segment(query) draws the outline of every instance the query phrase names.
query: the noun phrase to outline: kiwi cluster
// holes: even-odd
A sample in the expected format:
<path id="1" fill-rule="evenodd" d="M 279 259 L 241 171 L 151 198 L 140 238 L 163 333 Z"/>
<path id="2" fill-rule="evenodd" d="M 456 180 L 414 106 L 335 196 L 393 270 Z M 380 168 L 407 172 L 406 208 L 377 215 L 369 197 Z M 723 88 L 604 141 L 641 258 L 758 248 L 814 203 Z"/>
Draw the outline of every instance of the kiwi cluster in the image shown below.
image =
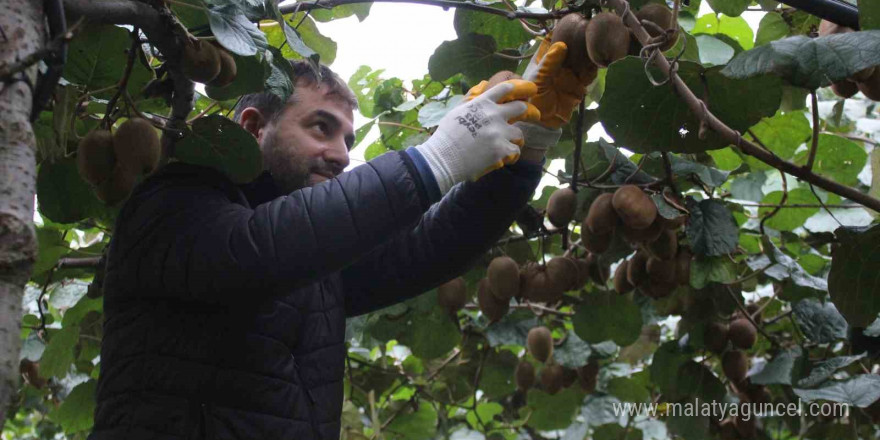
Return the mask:
<path id="1" fill-rule="evenodd" d="M 831 88 L 836 95 L 842 98 L 850 98 L 860 91 L 867 97 L 874 101 L 880 101 L 880 65 L 862 70 L 843 80 L 832 83 Z M 824 36 L 854 32 L 852 28 L 846 27 L 826 20 L 822 20 L 818 30 L 818 36 Z"/>
<path id="2" fill-rule="evenodd" d="M 608 249 L 615 233 L 620 235 L 625 241 L 637 247 L 637 251 L 629 260 L 625 260 L 616 268 L 613 279 L 615 291 L 622 294 L 638 288 L 645 295 L 655 299 L 666 297 L 678 286 L 689 283 L 691 254 L 687 248 L 679 245 L 677 231 L 686 221 L 684 214 L 670 220 L 660 215 L 654 202 L 642 189 L 634 185 L 624 185 L 612 193 L 601 194 L 593 201 L 581 226 L 582 244 L 594 255 L 603 253 Z"/>
<path id="3" fill-rule="evenodd" d="M 457 277 L 445 283 L 437 288 L 438 300 L 439 305 L 445 309 L 452 315 L 462 309 L 463 309 L 468 300 L 467 285 L 463 278 Z"/>
<path id="4" fill-rule="evenodd" d="M 215 87 L 225 87 L 235 79 L 237 74 L 237 68 L 234 58 L 223 48 L 202 40 L 190 40 L 184 49 L 182 69 L 185 76 L 193 81 L 206 84 Z"/>
<path id="5" fill-rule="evenodd" d="M 161 153 L 161 145 L 158 135 L 150 122 L 141 118 L 133 118 L 123 122 L 113 134 L 108 130 L 97 129 L 90 132 L 79 142 L 77 152 L 77 163 L 80 176 L 95 188 L 98 198 L 109 205 L 116 205 L 129 194 L 135 183 L 138 176 L 152 172 L 158 164 Z"/>
<path id="6" fill-rule="evenodd" d="M 599 68 L 607 67 L 612 63 L 626 56 L 630 45 L 631 35 L 629 30 L 618 15 L 610 12 L 602 12 L 589 19 L 578 13 L 571 13 L 564 16 L 556 23 L 553 31 L 552 42 L 564 42 L 568 49 L 566 58 L 562 65 L 571 69 L 582 83 L 589 84 L 596 78 Z"/>
<path id="7" fill-rule="evenodd" d="M 538 373 L 533 363 L 523 358 L 515 369 L 514 377 L 517 388 L 525 393 L 539 382 L 542 389 L 552 395 L 557 393 L 564 388 L 568 388 L 578 381 L 585 391 L 590 392 L 595 390 L 599 369 L 599 365 L 592 361 L 576 369 L 567 368 L 557 364 L 553 358 L 553 341 L 551 332 L 546 326 L 539 326 L 531 329 L 527 335 L 526 346 L 528 353 L 543 366 Z"/>

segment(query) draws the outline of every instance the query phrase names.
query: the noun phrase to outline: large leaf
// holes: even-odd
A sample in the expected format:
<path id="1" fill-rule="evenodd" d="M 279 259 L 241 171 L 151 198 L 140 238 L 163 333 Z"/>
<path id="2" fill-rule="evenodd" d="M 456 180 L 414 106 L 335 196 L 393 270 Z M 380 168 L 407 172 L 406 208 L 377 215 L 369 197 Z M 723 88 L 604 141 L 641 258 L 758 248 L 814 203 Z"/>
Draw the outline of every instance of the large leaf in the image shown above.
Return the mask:
<path id="1" fill-rule="evenodd" d="M 573 331 L 568 331 L 565 341 L 553 349 L 553 357 L 556 362 L 566 368 L 577 368 L 587 364 L 592 351 L 590 345 L 584 341 Z"/>
<path id="2" fill-rule="evenodd" d="M 636 341 L 640 335 L 642 324 L 642 317 L 639 307 L 631 300 L 612 292 L 599 291 L 588 294 L 583 298 L 583 302 L 577 305 L 572 320 L 575 333 L 584 341 L 595 343 L 610 340 L 621 346 L 626 346 Z"/>
<path id="3" fill-rule="evenodd" d="M 214 35 L 222 46 L 232 52 L 242 56 L 251 56 L 256 54 L 260 51 L 268 48 L 268 42 L 265 36 L 254 23 L 249 20 L 234 4 L 222 7 L 209 9 L 209 24 Z"/>
<path id="4" fill-rule="evenodd" d="M 269 58 L 270 70 L 269 75 L 265 82 L 265 91 L 276 95 L 281 102 L 286 102 L 293 93 L 295 88 L 293 80 L 295 76 L 293 68 L 287 59 L 285 59 L 278 49 L 272 47 L 266 52 Z"/>
<path id="5" fill-rule="evenodd" d="M 93 380 L 89 380 L 76 386 L 67 396 L 60 406 L 52 410 L 49 414 L 50 418 L 64 429 L 64 432 L 70 434 L 88 430 L 92 428 L 94 421 L 95 397 L 97 386 L 97 382 Z"/>
<path id="6" fill-rule="evenodd" d="M 818 146 L 813 169 L 818 174 L 829 177 L 839 183 L 849 186 L 854 186 L 858 184 L 858 176 L 864 168 L 868 159 L 865 149 L 849 139 L 829 134 L 819 134 L 818 139 Z M 807 161 L 809 152 L 805 150 L 796 156 L 795 160 L 797 164 L 805 165 Z"/>
<path id="7" fill-rule="evenodd" d="M 79 336 L 79 326 L 71 326 L 52 333 L 49 343 L 45 350 L 41 359 L 41 374 L 46 377 L 53 376 L 61 378 L 65 377 L 68 373 L 68 369 L 75 359 L 74 354 L 74 349 L 77 343 Z"/>
<path id="8" fill-rule="evenodd" d="M 667 151 L 693 153 L 722 148 L 730 144 L 717 133 L 709 132 L 704 140 L 699 138 L 699 121 L 696 115 L 692 114 L 687 106 L 668 86 L 654 87 L 645 76 L 644 61 L 634 57 L 628 57 L 614 63 L 608 70 L 606 90 L 599 104 L 599 118 L 607 132 L 619 143 L 636 152 Z M 709 109 L 724 122 L 733 128 L 743 132 L 766 116 L 774 115 L 779 106 L 782 95 L 779 80 L 770 76 L 751 78 L 747 80 L 732 80 L 720 74 L 721 66 L 705 69 L 697 63 L 681 62 L 678 73 L 688 86 L 698 97 L 709 96 Z M 656 78 L 665 77 L 657 69 L 651 68 L 652 75 Z M 750 96 L 747 101 L 742 96 Z"/>
<path id="9" fill-rule="evenodd" d="M 698 255 L 719 256 L 733 252 L 738 244 L 739 230 L 731 212 L 725 205 L 718 201 L 709 199 L 698 202 L 689 197 L 686 201 L 687 207 L 691 214 L 686 229 L 687 236 L 691 243 L 693 251 Z"/>
<path id="10" fill-rule="evenodd" d="M 880 252 L 880 225 L 866 230 L 840 228 L 835 232 L 840 244 L 832 254 L 832 263 L 828 282 L 831 298 L 838 310 L 852 327 L 866 327 L 872 323 L 880 312 L 880 297 L 876 294 L 880 289 Z"/>
<path id="11" fill-rule="evenodd" d="M 842 356 L 829 359 L 818 363 L 812 367 L 808 376 L 798 381 L 796 386 L 804 388 L 810 388 L 818 385 L 832 377 L 835 371 L 839 369 L 847 366 L 865 357 L 867 353 L 863 353 L 855 356 Z"/>
<path id="12" fill-rule="evenodd" d="M 438 47 L 430 58 L 428 67 L 431 77 L 437 81 L 444 81 L 458 73 L 463 73 L 473 84 L 487 78 L 502 70 L 515 70 L 517 64 L 515 60 L 496 56 L 497 46 L 495 40 L 490 36 L 472 33 L 451 41 L 445 41 Z"/>
<path id="13" fill-rule="evenodd" d="M 107 87 L 118 83 L 124 73 L 130 41 L 129 32 L 122 28 L 110 25 L 90 26 L 82 32 L 77 33 L 76 37 L 70 42 L 68 59 L 64 66 L 64 78 L 73 83 L 82 85 L 92 90 Z"/>
<path id="14" fill-rule="evenodd" d="M 837 310 L 833 303 L 828 302 L 823 304 L 814 298 L 807 298 L 796 303 L 792 307 L 794 318 L 805 337 L 816 343 L 832 343 L 847 337 L 847 323 Z"/>
<path id="15" fill-rule="evenodd" d="M 876 401 L 880 398 L 880 376 L 873 374 L 864 374 L 854 377 L 846 381 L 833 383 L 821 388 L 815 389 L 802 389 L 794 388 L 793 391 L 800 397 L 806 401 L 823 400 L 844 403 L 862 408 L 864 408 Z"/>
<path id="16" fill-rule="evenodd" d="M 425 440 L 432 439 L 437 427 L 438 414 L 431 404 L 423 404 L 418 406 L 418 410 L 411 412 L 399 415 L 388 425 L 387 430 L 398 435 L 402 438 L 417 440 L 423 439 Z"/>
<path id="17" fill-rule="evenodd" d="M 803 353 L 800 347 L 794 347 L 793 349 L 780 352 L 759 371 L 749 377 L 750 381 L 755 384 L 763 385 L 776 384 L 791 385 L 796 362 L 802 357 Z"/>
<path id="18" fill-rule="evenodd" d="M 319 54 L 321 63 L 328 65 L 332 64 L 335 60 L 337 52 L 337 43 L 328 37 L 321 34 L 314 21 L 303 13 L 287 16 L 287 21 L 284 30 L 288 42 L 297 54 L 303 57 L 309 57 L 315 54 Z"/>
<path id="19" fill-rule="evenodd" d="M 404 324 L 398 324 L 401 328 L 401 333 L 398 338 L 401 343 L 410 347 L 414 355 L 426 359 L 432 359 L 445 355 L 461 342 L 461 334 L 457 327 L 449 318 L 443 309 L 435 308 L 431 313 L 419 313 L 414 319 L 410 319 Z"/>
<path id="20" fill-rule="evenodd" d="M 107 209 L 94 195 L 90 187 L 79 175 L 76 160 L 72 159 L 62 159 L 53 163 L 44 162 L 39 168 L 37 180 L 37 197 L 40 214 L 53 221 L 59 223 L 72 223 L 92 216 L 103 216 Z"/>
<path id="21" fill-rule="evenodd" d="M 811 137 L 812 131 L 806 113 L 801 111 L 778 113 L 774 116 L 763 119 L 751 127 L 749 137 L 758 141 L 782 159 L 789 159 L 793 158 L 797 149 Z M 746 161 L 753 170 L 771 169 L 771 167 L 756 159 L 746 155 Z"/>
<path id="22" fill-rule="evenodd" d="M 367 66 L 360 66 L 356 72 L 351 77 L 348 82 L 348 86 L 354 93 L 358 101 L 358 108 L 360 112 L 364 117 L 371 118 L 376 116 L 373 112 L 374 106 L 373 102 L 374 90 L 383 80 L 379 77 L 384 71 L 383 69 L 377 70 L 373 70 Z"/>
<path id="23" fill-rule="evenodd" d="M 236 183 L 244 183 L 252 181 L 262 170 L 262 158 L 256 139 L 241 127 L 228 119 L 218 115 L 212 115 L 194 120 L 191 132 L 176 145 L 175 156 L 182 161 L 213 168 L 224 173 Z"/>
<path id="24" fill-rule="evenodd" d="M 806 207 L 804 208 L 785 208 L 781 209 L 771 218 L 765 222 L 765 226 L 782 231 L 790 231 L 802 226 L 806 220 L 819 211 L 819 207 Z M 814 205 L 817 203 L 816 198 L 809 189 L 797 188 L 789 191 L 784 206 L 801 204 Z M 766 195 L 761 203 L 767 205 L 778 205 L 782 201 L 783 191 L 775 191 Z M 772 212 L 775 209 L 771 207 L 761 207 L 758 214 L 762 217 Z"/>
<path id="25" fill-rule="evenodd" d="M 742 50 L 750 50 L 754 45 L 754 32 L 744 18 L 724 15 L 707 14 L 698 18 L 694 28 L 691 32 L 695 35 L 703 34 L 714 35 L 734 46 L 738 46 L 737 54 Z"/>
<path id="26" fill-rule="evenodd" d="M 766 275 L 779 281 L 790 279 L 794 285 L 803 288 L 813 290 L 817 295 L 828 290 L 827 283 L 824 278 L 814 276 L 809 273 L 794 259 L 783 252 L 771 241 L 765 236 L 762 241 L 765 252 L 769 258 L 774 264 L 765 270 Z M 758 267 L 752 267 L 753 270 L 758 270 Z"/>
<path id="27" fill-rule="evenodd" d="M 804 36 L 797 36 L 775 41 L 740 54 L 733 59 L 722 72 L 729 77 L 743 79 L 763 74 L 773 74 L 783 78 L 793 85 L 811 89 L 828 86 L 833 82 L 841 80 L 867 68 L 880 64 L 880 31 L 863 31 L 812 38 Z"/>
<path id="28" fill-rule="evenodd" d="M 509 20 L 505 17 L 498 15 L 485 13 L 462 8 L 456 8 L 453 23 L 456 33 L 460 37 L 473 33 L 491 36 L 499 48 L 516 48 L 527 42 L 532 38 L 517 20 Z M 503 10 L 507 9 L 504 5 L 496 4 L 494 8 Z"/>
<path id="29" fill-rule="evenodd" d="M 569 387 L 554 395 L 550 395 L 540 390 L 533 390 L 528 393 L 528 406 L 522 411 L 532 411 L 529 420 L 529 425 L 537 429 L 543 430 L 562 429 L 569 426 L 576 413 L 583 398 L 583 392 L 577 387 Z"/>
<path id="30" fill-rule="evenodd" d="M 862 30 L 880 29 L 880 2 L 865 0 L 861 0 L 858 5 L 860 26 Z"/>
<path id="31" fill-rule="evenodd" d="M 768 13 L 761 19 L 755 40 L 755 45 L 760 46 L 785 37 L 789 35 L 790 29 L 788 24 L 780 13 L 774 12 Z"/>
<path id="32" fill-rule="evenodd" d="M 707 0 L 714 11 L 730 16 L 738 16 L 742 14 L 751 3 L 751 0 Z"/>

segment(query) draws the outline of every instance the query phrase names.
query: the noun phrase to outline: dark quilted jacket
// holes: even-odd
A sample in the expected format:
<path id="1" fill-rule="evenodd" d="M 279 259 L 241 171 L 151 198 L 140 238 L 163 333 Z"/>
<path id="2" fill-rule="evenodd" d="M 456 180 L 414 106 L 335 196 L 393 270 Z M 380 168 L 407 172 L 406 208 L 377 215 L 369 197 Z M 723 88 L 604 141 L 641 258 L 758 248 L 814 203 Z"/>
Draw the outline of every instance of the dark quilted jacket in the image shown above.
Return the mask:
<path id="1" fill-rule="evenodd" d="M 345 318 L 366 313 L 418 295 L 463 272 L 500 237 L 534 192 L 542 174 L 540 165 L 520 163 L 456 187 L 438 203 L 433 204 L 408 154 L 394 151 L 329 181 L 285 195 L 277 194 L 267 174 L 247 186 L 236 186 L 214 170 L 178 163 L 170 164 L 140 185 L 121 211 L 110 246 L 105 284 L 105 320 L 94 430 L 88 439 L 153 440 L 206 439 L 223 440 L 336 439 L 339 435 L 343 391 Z"/>

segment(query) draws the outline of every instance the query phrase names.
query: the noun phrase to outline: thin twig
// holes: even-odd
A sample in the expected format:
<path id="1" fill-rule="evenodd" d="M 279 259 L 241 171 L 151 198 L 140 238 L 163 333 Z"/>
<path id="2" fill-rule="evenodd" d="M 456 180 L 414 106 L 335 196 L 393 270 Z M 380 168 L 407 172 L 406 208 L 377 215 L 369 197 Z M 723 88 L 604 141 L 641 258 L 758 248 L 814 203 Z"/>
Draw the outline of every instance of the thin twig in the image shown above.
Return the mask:
<path id="1" fill-rule="evenodd" d="M 115 105 L 124 90 L 127 86 L 128 81 L 131 74 L 140 44 L 138 36 L 139 32 L 139 28 L 135 27 L 131 34 L 132 38 L 132 42 L 129 50 L 127 62 L 123 75 L 117 85 L 117 92 L 109 101 L 107 105 L 107 109 L 104 117 L 101 124 L 106 128 L 109 129 L 112 124 L 111 119 Z"/>
<path id="2" fill-rule="evenodd" d="M 813 129 L 811 147 L 805 168 L 808 170 L 812 170 L 812 169 L 818 148 L 819 122 L 818 105 L 818 98 L 815 90 L 811 91 Z"/>
<path id="3" fill-rule="evenodd" d="M 574 161 L 571 182 L 572 191 L 578 192 L 578 185 L 579 169 L 583 139 L 583 124 L 585 108 L 584 99 L 586 97 L 582 97 L 578 107 L 577 120 L 577 126 L 575 130 L 574 137 L 575 146 L 574 153 Z"/>
<path id="4" fill-rule="evenodd" d="M 780 170 L 782 180 L 783 190 L 783 194 L 778 206 L 775 207 L 771 212 L 764 216 L 760 222 L 760 231 L 762 235 L 765 235 L 765 223 L 771 218 L 777 214 L 786 203 L 788 196 L 788 191 L 787 178 L 784 172 Z"/>
<path id="5" fill-rule="evenodd" d="M 878 141 L 860 136 L 848 134 L 827 132 L 828 131 L 822 131 L 821 134 L 829 134 L 846 138 L 852 140 L 867 143 L 876 146 L 880 146 L 880 141 Z"/>
<path id="6" fill-rule="evenodd" d="M 387 121 L 378 121 L 378 125 L 393 126 L 423 132 L 427 132 L 428 130 L 426 128 L 407 125 L 399 123 Z"/>
<path id="7" fill-rule="evenodd" d="M 674 174 L 672 168 L 671 161 L 667 152 L 663 152 L 661 153 L 664 164 L 664 167 L 668 184 L 677 195 L 679 192 L 674 182 Z M 679 4 L 677 0 L 676 5 Z"/>
<path id="8" fill-rule="evenodd" d="M 101 260 L 101 255 L 96 257 L 72 258 L 62 258 L 58 261 L 57 266 L 58 269 L 65 268 L 93 268 L 98 266 Z"/>
<path id="9" fill-rule="evenodd" d="M 492 54 L 494 56 L 506 59 L 513 60 L 519 60 L 528 59 L 532 57 L 532 54 L 528 53 L 523 55 L 517 55 L 519 56 L 505 54 L 501 52 L 496 52 Z"/>
<path id="10" fill-rule="evenodd" d="M 532 236 L 522 235 L 502 239 L 495 243 L 495 246 L 504 246 L 509 244 L 518 242 L 523 241 L 527 241 L 539 237 L 547 236 L 551 236 L 555 234 L 560 234 L 566 229 L 552 229 L 554 230 L 549 230 L 545 233 L 537 234 Z"/>
<path id="11" fill-rule="evenodd" d="M 825 204 L 827 205 L 817 204 L 790 204 L 782 205 L 778 204 L 754 203 L 737 202 L 731 200 L 730 203 L 735 203 L 741 206 L 748 207 L 771 208 L 798 208 L 796 209 L 805 208 L 821 208 L 824 206 L 831 208 L 848 209 L 863 209 L 864 206 L 856 204 Z"/>
<path id="12" fill-rule="evenodd" d="M 809 184 L 810 189 L 814 196 L 825 211 L 836 221 L 840 227 L 844 226 L 834 215 L 821 199 L 815 190 L 814 186 L 811 184 Z"/>

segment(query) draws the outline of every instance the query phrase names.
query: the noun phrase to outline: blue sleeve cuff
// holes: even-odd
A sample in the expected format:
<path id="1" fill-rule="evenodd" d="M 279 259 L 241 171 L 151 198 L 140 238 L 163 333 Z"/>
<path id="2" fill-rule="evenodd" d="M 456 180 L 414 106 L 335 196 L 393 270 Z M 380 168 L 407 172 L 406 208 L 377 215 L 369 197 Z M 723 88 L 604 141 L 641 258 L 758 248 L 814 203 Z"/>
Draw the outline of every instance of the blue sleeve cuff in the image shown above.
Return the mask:
<path id="1" fill-rule="evenodd" d="M 429 200 L 431 204 L 435 203 L 441 199 L 441 195 L 438 184 L 427 162 L 420 152 L 412 146 L 403 151 L 412 161 L 420 176 L 423 183 Z"/>

